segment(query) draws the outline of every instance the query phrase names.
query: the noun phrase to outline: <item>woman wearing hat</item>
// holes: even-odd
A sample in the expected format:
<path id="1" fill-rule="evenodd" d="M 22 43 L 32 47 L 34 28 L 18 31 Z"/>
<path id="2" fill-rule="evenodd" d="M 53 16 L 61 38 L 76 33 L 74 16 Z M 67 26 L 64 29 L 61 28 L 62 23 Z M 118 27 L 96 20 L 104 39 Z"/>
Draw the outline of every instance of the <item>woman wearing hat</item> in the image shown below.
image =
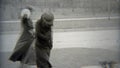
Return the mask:
<path id="1" fill-rule="evenodd" d="M 32 43 L 34 39 L 34 35 L 32 34 L 34 34 L 33 29 L 33 23 L 31 19 L 30 20 L 31 10 L 28 8 L 26 8 L 22 10 L 21 15 L 21 24 L 22 28 L 21 35 L 17 42 L 13 52 L 11 56 L 10 55 L 10 60 L 16 62 L 14 61 L 19 61 L 23 62 L 25 58 L 30 46 Z"/>
<path id="2" fill-rule="evenodd" d="M 52 48 L 52 29 L 54 17 L 52 13 L 48 12 L 47 12 L 43 14 L 42 14 L 41 18 L 37 21 L 35 29 L 35 33 L 33 30 L 33 27 L 32 22 L 30 18 L 31 11 L 27 8 L 28 9 L 24 9 L 21 14 L 21 19 L 22 17 L 21 21 L 22 27 L 23 28 L 22 33 L 17 43 L 16 42 L 16 46 L 13 53 L 12 54 L 10 58 L 10 60 L 16 62 L 14 61 L 19 61 L 23 64 L 31 64 L 29 65 L 37 64 L 37 67 L 40 68 L 52 68 L 52 66 L 49 61 L 50 53 L 50 52 Z M 24 68 L 24 66 L 22 67 Z"/>

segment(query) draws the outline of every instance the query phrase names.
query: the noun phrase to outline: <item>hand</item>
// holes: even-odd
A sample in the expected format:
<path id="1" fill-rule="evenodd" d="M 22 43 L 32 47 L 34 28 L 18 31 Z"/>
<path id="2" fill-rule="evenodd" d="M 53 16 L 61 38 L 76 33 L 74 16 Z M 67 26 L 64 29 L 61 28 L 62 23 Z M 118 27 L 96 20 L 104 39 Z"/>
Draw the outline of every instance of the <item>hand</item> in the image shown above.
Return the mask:
<path id="1" fill-rule="evenodd" d="M 28 16 L 29 15 L 25 14 L 24 13 L 23 18 L 28 18 Z"/>
<path id="2" fill-rule="evenodd" d="M 29 32 L 33 35 L 31 36 L 35 37 L 35 33 L 33 29 L 29 30 Z"/>

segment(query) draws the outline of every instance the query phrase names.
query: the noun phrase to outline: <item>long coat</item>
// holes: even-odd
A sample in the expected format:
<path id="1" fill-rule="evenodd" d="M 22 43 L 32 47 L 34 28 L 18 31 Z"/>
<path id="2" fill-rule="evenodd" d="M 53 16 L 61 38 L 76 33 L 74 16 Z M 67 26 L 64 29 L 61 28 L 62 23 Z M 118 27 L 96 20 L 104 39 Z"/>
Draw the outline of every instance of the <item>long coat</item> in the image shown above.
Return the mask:
<path id="1" fill-rule="evenodd" d="M 34 38 L 31 32 L 29 31 L 33 29 L 33 27 L 31 19 L 30 19 L 23 17 L 21 21 L 22 29 L 23 27 L 22 33 L 18 41 L 17 42 L 13 52 L 9 59 L 10 59 L 10 60 L 15 62 L 16 61 L 23 61 L 28 51 L 28 50 L 34 39 Z"/>
<path id="2" fill-rule="evenodd" d="M 54 20 L 52 19 L 51 15 L 50 18 L 48 14 L 46 17 L 46 14 L 43 14 L 41 17 L 41 19 L 37 21 L 35 31 L 36 29 L 35 33 L 35 37 L 31 34 L 30 30 L 33 29 L 31 20 L 29 19 L 24 18 L 22 19 L 23 29 L 24 29 L 22 34 L 19 40 L 18 41 L 13 53 L 11 57 L 10 56 L 10 60 L 15 61 L 23 61 L 27 59 L 27 61 L 23 62 L 27 64 L 30 63 L 29 60 L 30 60 L 32 59 L 30 58 L 35 57 L 35 60 L 32 61 L 31 62 L 31 64 L 34 64 L 34 61 L 36 62 L 38 68 L 51 68 L 52 66 L 50 62 L 49 63 L 50 52 L 52 48 L 52 32 L 51 27 L 53 23 L 53 22 L 54 21 L 50 22 L 50 19 Z M 31 48 L 32 43 L 35 47 L 35 48 L 34 50 L 32 46 Z M 35 42 L 35 43 L 32 42 L 36 41 Z M 36 54 L 33 54 L 34 52 Z M 32 51 L 33 53 L 31 53 Z M 27 56 L 29 57 L 26 57 Z"/>
<path id="3" fill-rule="evenodd" d="M 37 21 L 36 26 L 36 41 L 35 46 L 36 50 L 36 54 L 37 66 L 41 68 L 51 68 L 52 67 L 49 61 L 50 53 L 50 52 L 52 48 L 52 33 L 51 26 L 46 25 L 43 21 L 42 19 L 41 19 Z"/>

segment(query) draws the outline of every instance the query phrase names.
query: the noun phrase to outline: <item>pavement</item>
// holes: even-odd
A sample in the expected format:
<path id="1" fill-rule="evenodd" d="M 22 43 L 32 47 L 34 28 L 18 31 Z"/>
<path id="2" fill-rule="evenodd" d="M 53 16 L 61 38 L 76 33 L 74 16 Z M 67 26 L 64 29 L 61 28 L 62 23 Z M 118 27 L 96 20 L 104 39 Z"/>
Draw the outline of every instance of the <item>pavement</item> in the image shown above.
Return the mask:
<path id="1" fill-rule="evenodd" d="M 50 60 L 53 66 L 53 68 L 85 68 L 83 67 L 92 68 L 100 68 L 100 62 L 108 61 L 113 61 L 117 63 L 116 67 L 114 68 L 120 68 L 120 64 L 119 63 L 120 59 L 119 42 L 119 30 L 99 30 L 95 31 L 77 31 L 57 32 L 53 33 L 53 41 L 54 46 L 52 52 L 51 50 L 51 55 Z M 11 54 L 13 49 L 14 49 L 15 43 L 19 37 L 19 34 L 14 33 L 12 34 L 1 34 L 0 37 L 0 44 L 3 46 L 0 46 L 0 68 L 21 68 L 21 66 L 23 66 L 23 68 L 36 68 L 36 66 L 27 65 L 21 65 L 19 62 L 15 62 L 15 63 L 8 60 Z"/>
<path id="2" fill-rule="evenodd" d="M 53 49 L 51 52 L 50 62 L 52 63 L 53 67 L 54 68 L 79 68 L 87 66 L 100 66 L 100 64 L 99 63 L 103 61 L 108 61 L 108 62 L 110 61 L 119 62 L 120 60 L 119 55 L 120 57 L 119 52 L 120 51 L 114 51 L 105 49 L 101 49 L 85 48 L 64 48 L 60 49 Z M 0 68 L 20 68 L 21 64 L 19 62 L 15 62 L 15 63 L 8 60 L 8 59 L 12 52 L 0 52 L 0 58 L 1 56 L 0 61 Z M 25 65 L 24 64 L 23 68 L 35 68 L 35 66 Z M 119 66 L 120 66 L 120 65 L 116 65 Z M 118 64 L 120 63 L 116 63 Z M 117 66 L 116 68 L 118 68 Z"/>

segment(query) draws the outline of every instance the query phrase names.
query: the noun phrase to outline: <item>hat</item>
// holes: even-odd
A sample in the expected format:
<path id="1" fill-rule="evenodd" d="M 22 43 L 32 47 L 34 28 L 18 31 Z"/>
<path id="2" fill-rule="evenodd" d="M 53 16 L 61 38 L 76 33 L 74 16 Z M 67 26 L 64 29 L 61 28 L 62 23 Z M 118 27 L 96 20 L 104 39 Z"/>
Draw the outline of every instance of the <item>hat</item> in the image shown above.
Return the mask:
<path id="1" fill-rule="evenodd" d="M 23 9 L 21 12 L 21 17 L 24 17 L 24 15 L 27 15 L 27 18 L 30 18 L 31 13 L 29 9 Z"/>
<path id="2" fill-rule="evenodd" d="M 45 20 L 47 22 L 52 22 L 54 19 L 54 15 L 50 12 L 46 12 L 42 14 L 41 18 Z"/>
<path id="3" fill-rule="evenodd" d="M 50 12 L 46 12 L 42 14 L 41 19 L 46 26 L 52 26 L 53 25 L 54 15 Z"/>

